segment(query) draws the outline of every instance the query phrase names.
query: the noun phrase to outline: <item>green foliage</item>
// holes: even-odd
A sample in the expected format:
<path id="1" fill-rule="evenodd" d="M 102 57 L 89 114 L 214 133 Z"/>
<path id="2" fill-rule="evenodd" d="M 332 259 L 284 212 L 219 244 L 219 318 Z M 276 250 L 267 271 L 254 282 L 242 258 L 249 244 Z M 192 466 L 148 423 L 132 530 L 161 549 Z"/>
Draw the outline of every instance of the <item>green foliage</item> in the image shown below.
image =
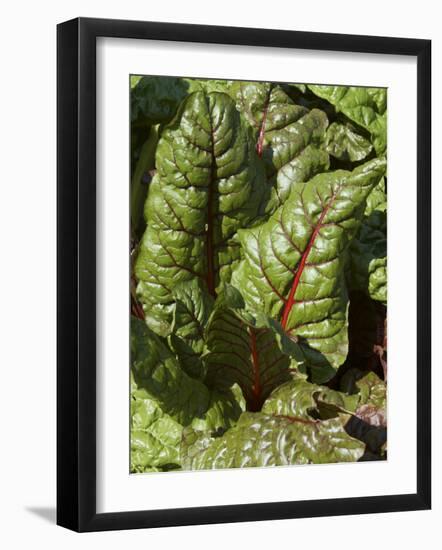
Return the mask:
<path id="1" fill-rule="evenodd" d="M 186 430 L 183 435 L 182 454 L 182 463 L 184 469 L 205 469 L 262 466 L 277 466 L 297 464 L 345 462 L 355 461 L 363 456 L 365 447 L 362 442 L 348 435 L 344 428 L 346 417 L 342 417 L 321 421 L 277 416 L 260 413 L 243 413 L 236 426 L 230 429 L 222 437 L 213 437 L 206 432 L 197 432 L 193 430 Z"/>
<path id="2" fill-rule="evenodd" d="M 205 348 L 205 328 L 213 308 L 214 299 L 207 291 L 200 279 L 193 279 L 175 286 L 173 296 L 175 301 L 171 331 L 169 338 L 170 345 L 176 354 L 183 369 L 191 376 L 198 378 L 204 378 L 205 372 L 201 357 Z"/>
<path id="3" fill-rule="evenodd" d="M 355 162 L 365 159 L 372 150 L 372 146 L 368 140 L 353 130 L 351 126 L 333 122 L 327 130 L 326 139 L 326 149 L 329 154 L 340 160 Z"/>
<path id="4" fill-rule="evenodd" d="M 204 358 L 207 373 L 206 382 L 209 387 L 227 389 L 236 383 L 241 388 L 248 405 L 249 410 L 260 410 L 263 402 L 273 389 L 291 377 L 292 358 L 281 351 L 277 336 L 274 330 L 267 326 L 259 326 L 259 322 L 225 297 L 221 295 L 209 320 L 206 331 L 207 352 Z"/>
<path id="5" fill-rule="evenodd" d="M 139 472 L 162 469 L 173 466 L 177 468 L 180 464 L 180 444 L 183 428 L 179 423 L 163 412 L 157 402 L 144 396 L 142 392 L 136 392 L 132 392 L 131 410 L 131 470 Z"/>
<path id="6" fill-rule="evenodd" d="M 196 278 L 203 280 L 210 295 L 214 296 L 221 283 L 229 281 L 233 269 L 240 259 L 240 251 L 236 237 L 238 229 L 257 222 L 265 201 L 266 187 L 263 170 L 255 151 L 251 133 L 235 107 L 233 100 L 225 94 L 216 92 L 195 92 L 184 99 L 177 116 L 163 131 L 156 152 L 156 174 L 151 184 L 145 208 L 145 215 L 148 225 L 140 245 L 140 251 L 134 272 L 139 282 L 138 292 L 145 308 L 147 321 L 154 330 L 160 327 L 165 335 L 171 322 L 170 307 L 174 300 L 173 291 L 178 284 Z"/>
<path id="7" fill-rule="evenodd" d="M 372 142 L 377 154 L 381 154 L 385 153 L 387 142 L 387 89 L 380 88 L 310 85 L 309 88 L 315 94 L 331 103 L 339 113 L 341 112 L 354 122 L 369 132 L 372 138 Z"/>
<path id="8" fill-rule="evenodd" d="M 331 389 L 325 386 L 320 386 L 313 384 L 302 378 L 295 378 L 295 379 L 282 385 L 276 389 L 264 404 L 262 411 L 269 414 L 307 418 L 316 417 L 324 413 L 327 408 L 330 411 L 347 413 L 355 411 L 356 407 L 359 402 L 359 395 L 355 394 L 353 395 Z"/>
<path id="9" fill-rule="evenodd" d="M 374 159 L 350 172 L 336 171 L 318 175 L 302 186 L 295 186 L 286 202 L 264 223 L 254 228 L 238 231 L 245 258 L 232 279 L 232 283 L 242 290 L 247 304 L 253 310 L 263 311 L 271 317 L 279 319 L 285 331 L 305 348 L 308 366 L 312 369 L 312 379 L 316 382 L 326 382 L 344 361 L 347 354 L 347 320 L 346 316 L 348 299 L 344 275 L 347 249 L 360 225 L 367 196 L 383 175 L 386 163 L 379 159 Z"/>
<path id="10" fill-rule="evenodd" d="M 354 291 L 385 310 L 386 298 L 386 90 L 365 88 L 131 76 L 131 226 L 136 246 L 133 276 L 136 285 L 137 315 L 131 322 L 131 472 L 142 472 L 340 462 L 386 458 L 386 383 L 371 370 L 361 371 L 353 361 L 354 347 L 348 313 Z M 368 347 L 368 355 L 381 363 L 386 369 L 386 357 Z"/>
<path id="11" fill-rule="evenodd" d="M 322 111 L 317 109 L 310 110 L 296 103 L 280 85 L 269 83 L 245 82 L 234 82 L 229 91 L 235 99 L 237 107 L 252 128 L 258 155 L 263 158 L 268 179 L 272 186 L 272 196 L 266 209 L 270 211 L 284 202 L 288 196 L 291 188 L 298 183 L 307 181 L 316 174 L 327 170 L 329 166 L 329 158 L 324 143 L 328 121 L 326 114 Z"/>

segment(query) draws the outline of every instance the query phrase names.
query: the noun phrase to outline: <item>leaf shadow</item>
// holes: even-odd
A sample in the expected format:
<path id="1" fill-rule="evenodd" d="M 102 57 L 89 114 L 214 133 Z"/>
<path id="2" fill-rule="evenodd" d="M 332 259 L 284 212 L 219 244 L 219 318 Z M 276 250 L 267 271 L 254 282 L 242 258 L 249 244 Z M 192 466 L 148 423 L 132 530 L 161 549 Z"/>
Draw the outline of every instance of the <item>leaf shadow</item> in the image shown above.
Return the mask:
<path id="1" fill-rule="evenodd" d="M 383 426 L 373 426 L 364 421 L 356 416 L 352 416 L 346 424 L 344 428 L 349 435 L 365 443 L 366 447 L 364 454 L 358 461 L 382 460 L 386 460 L 386 453 L 382 456 L 382 446 L 387 442 L 387 428 Z"/>

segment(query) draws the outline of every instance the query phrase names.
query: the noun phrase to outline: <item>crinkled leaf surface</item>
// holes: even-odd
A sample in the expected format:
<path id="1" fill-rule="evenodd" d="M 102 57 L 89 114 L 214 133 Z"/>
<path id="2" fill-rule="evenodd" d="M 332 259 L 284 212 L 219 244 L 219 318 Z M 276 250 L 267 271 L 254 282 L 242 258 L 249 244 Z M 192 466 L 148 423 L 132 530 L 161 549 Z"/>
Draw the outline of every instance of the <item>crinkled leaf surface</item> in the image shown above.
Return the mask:
<path id="1" fill-rule="evenodd" d="M 348 298 L 344 278 L 346 251 L 358 228 L 364 211 L 366 197 L 382 176 L 385 169 L 385 160 L 374 159 L 350 172 L 342 171 L 320 174 L 299 188 L 294 188 L 286 202 L 264 223 L 252 229 L 239 231 L 239 237 L 246 257 L 232 278 L 232 284 L 241 290 L 249 309 L 261 311 L 273 318 L 280 320 L 284 330 L 304 348 L 308 361 L 312 367 L 312 382 L 322 383 L 332 377 L 335 371 L 345 359 L 347 352 L 347 324 L 346 315 Z"/>
<path id="2" fill-rule="evenodd" d="M 131 472 L 144 472 L 154 468 L 170 467 L 172 465 L 179 466 L 180 462 L 179 451 L 182 432 L 182 426 L 162 411 L 159 405 L 153 400 L 145 397 L 141 391 L 132 393 L 131 410 Z"/>
<path id="3" fill-rule="evenodd" d="M 140 78 L 132 90 L 131 97 L 131 116 L 132 124 L 137 123 L 149 124 L 167 123 L 172 119 L 176 112 L 180 103 L 188 94 L 188 84 L 183 79 L 172 77 L 146 76 Z"/>
<path id="4" fill-rule="evenodd" d="M 183 468 L 191 470 L 263 466 L 276 466 L 296 464 L 347 462 L 355 461 L 362 457 L 366 445 L 347 434 L 343 427 L 349 416 L 344 416 L 324 421 L 307 420 L 299 418 L 273 416 L 260 413 L 243 413 L 237 425 L 230 429 L 221 437 L 216 437 L 189 429 L 184 431 L 181 450 Z"/>
<path id="5" fill-rule="evenodd" d="M 239 417 L 241 410 L 241 405 L 236 394 L 232 390 L 212 394 L 202 382 L 187 375 L 167 346 L 164 340 L 151 331 L 142 320 L 132 318 L 131 329 L 131 351 L 132 373 L 139 390 L 143 390 L 148 398 L 153 400 L 160 406 L 161 410 L 177 422 L 185 426 L 196 422 L 199 427 L 204 423 L 207 429 L 214 429 L 228 426 Z"/>
<path id="6" fill-rule="evenodd" d="M 319 407 L 323 404 L 332 406 L 337 411 L 354 411 L 359 400 L 359 395 L 348 395 L 342 392 L 336 391 L 324 386 L 313 384 L 302 378 L 298 378 L 288 382 L 275 389 L 264 404 L 261 412 L 276 415 L 301 417 L 307 419 L 311 419 L 312 415 L 317 416 L 320 412 Z"/>
<path id="7" fill-rule="evenodd" d="M 166 333 L 169 311 L 160 309 L 173 301 L 172 291 L 180 282 L 200 277 L 205 283 L 209 294 L 214 296 L 221 281 L 230 280 L 232 266 L 240 259 L 240 253 L 236 233 L 239 228 L 252 225 L 261 213 L 268 191 L 262 166 L 256 154 L 250 131 L 236 109 L 233 101 L 227 94 L 195 92 L 184 101 L 174 121 L 164 129 L 158 145 L 156 159 L 157 173 L 150 187 L 145 210 L 148 225 L 142 240 L 135 270 L 139 281 L 138 292 L 146 311 L 146 320 L 156 330 Z"/>
<path id="8" fill-rule="evenodd" d="M 369 426 L 386 428 L 387 422 L 387 414 L 386 410 L 387 394 L 387 385 L 373 372 L 364 372 L 357 369 L 350 369 L 344 376 L 341 381 L 341 388 L 356 395 L 358 399 L 355 415 L 357 417 Z M 381 445 L 384 443 L 385 435 L 382 431 L 374 432 L 376 441 Z M 364 434 L 373 431 L 360 426 L 353 422 L 353 428 L 356 428 Z"/>
<path id="9" fill-rule="evenodd" d="M 365 292 L 373 299 L 386 304 L 387 300 L 387 206 L 384 179 L 379 183 L 367 198 L 367 205 L 364 217 L 356 237 L 352 243 L 350 250 L 350 259 L 348 275 L 351 289 Z"/>
<path id="10" fill-rule="evenodd" d="M 295 103 L 279 84 L 260 82 L 239 82 L 232 82 L 230 93 L 235 98 L 238 108 L 254 130 L 257 153 L 265 161 L 267 175 L 274 188 L 272 199 L 269 204 L 270 210 L 285 201 L 293 184 L 306 181 L 318 173 L 327 170 L 329 166 L 329 159 L 323 144 L 328 123 L 327 117 L 323 111 L 316 109 L 311 110 Z"/>
<path id="11" fill-rule="evenodd" d="M 208 430 L 215 431 L 221 429 L 227 428 L 235 424 L 242 412 L 246 410 L 246 403 L 241 389 L 236 383 L 227 391 L 212 390 L 210 393 L 210 399 L 208 408 L 203 418 L 195 418 L 192 423 L 192 428 L 198 430 Z"/>
<path id="12" fill-rule="evenodd" d="M 206 79 L 195 79 L 183 79 L 188 84 L 189 88 L 188 89 L 189 93 L 198 92 L 198 91 L 207 93 L 212 92 L 221 92 L 226 93 L 230 95 L 230 89 L 232 82 L 228 80 Z"/>
<path id="13" fill-rule="evenodd" d="M 375 149 L 378 155 L 385 152 L 387 141 L 386 133 L 387 127 L 387 90 L 382 88 L 372 88 L 340 86 L 308 85 L 311 90 L 320 97 L 327 100 L 335 107 L 338 112 L 341 112 L 353 121 L 370 132 Z"/>
<path id="14" fill-rule="evenodd" d="M 173 293 L 175 304 L 173 313 L 172 332 L 169 338 L 171 347 L 176 353 L 181 365 L 189 375 L 198 378 L 204 378 L 204 368 L 201 359 L 205 344 L 204 339 L 204 331 L 213 307 L 214 299 L 209 294 L 200 279 L 194 279 L 180 284 L 174 288 Z"/>
<path id="15" fill-rule="evenodd" d="M 387 206 L 387 199 L 385 178 L 382 178 L 379 182 L 373 189 L 367 198 L 367 202 L 365 211 L 365 215 L 369 216 L 376 210 L 385 211 Z"/>
<path id="16" fill-rule="evenodd" d="M 208 407 L 210 398 L 208 389 L 200 382 L 189 377 L 180 366 L 162 339 L 155 334 L 140 320 L 133 318 L 131 325 L 131 350 L 132 372 L 136 383 L 138 387 L 145 390 L 148 396 L 158 402 L 162 410 L 184 426 L 191 423 L 194 417 L 202 417 Z"/>
<path id="17" fill-rule="evenodd" d="M 131 76 L 132 238 L 139 254 L 135 270 L 146 322 L 133 320 L 131 349 L 133 384 L 131 406 L 131 472 L 294 464 L 382 459 L 386 456 L 386 384 L 372 372 L 386 357 L 385 322 L 386 280 L 386 226 L 385 159 L 375 159 L 351 172 L 330 172 L 329 166 L 348 167 L 386 151 L 386 91 L 382 89 Z M 341 392 L 319 385 L 333 376 L 346 357 L 348 363 L 368 370 L 339 372 L 334 382 L 343 384 Z M 367 339 L 355 318 L 370 318 L 370 329 L 377 337 Z M 365 300 L 363 309 L 354 306 L 355 296 Z M 350 327 L 346 319 L 350 293 Z M 354 345 L 355 332 L 364 345 Z M 241 292 L 225 285 L 230 280 Z M 347 352 L 347 331 L 351 348 Z"/>
<path id="18" fill-rule="evenodd" d="M 360 398 L 359 405 L 367 404 L 371 404 L 378 408 L 386 409 L 386 398 L 387 396 L 386 385 L 374 372 L 370 372 L 355 382 L 360 394 Z"/>
<path id="19" fill-rule="evenodd" d="M 358 369 L 351 369 L 346 372 L 341 381 L 341 389 L 348 393 L 359 395 L 358 404 L 359 405 L 371 404 L 379 408 L 386 409 L 386 384 L 373 372 L 365 372 Z"/>
<path id="20" fill-rule="evenodd" d="M 210 388 L 229 388 L 236 382 L 241 388 L 247 403 L 248 410 L 256 411 L 260 409 L 264 401 L 273 389 L 291 377 L 290 373 L 292 365 L 290 357 L 282 352 L 275 333 L 271 328 L 264 326 L 257 326 L 256 320 L 246 314 L 238 307 L 233 307 L 232 301 L 221 295 L 215 306 L 206 331 L 207 353 L 203 356 L 207 371 L 206 382 Z"/>
<path id="21" fill-rule="evenodd" d="M 358 236 L 352 244 L 350 254 L 351 259 L 350 264 L 351 289 L 360 290 L 367 293 L 372 299 L 377 300 L 385 304 L 387 300 L 387 253 L 386 230 L 386 212 L 375 211 L 370 216 L 365 219 Z"/>
<path id="22" fill-rule="evenodd" d="M 369 141 L 355 131 L 348 125 L 333 122 L 327 130 L 325 142 L 327 152 L 334 157 L 340 160 L 348 160 L 352 162 L 363 160 L 372 151 L 372 146 Z"/>

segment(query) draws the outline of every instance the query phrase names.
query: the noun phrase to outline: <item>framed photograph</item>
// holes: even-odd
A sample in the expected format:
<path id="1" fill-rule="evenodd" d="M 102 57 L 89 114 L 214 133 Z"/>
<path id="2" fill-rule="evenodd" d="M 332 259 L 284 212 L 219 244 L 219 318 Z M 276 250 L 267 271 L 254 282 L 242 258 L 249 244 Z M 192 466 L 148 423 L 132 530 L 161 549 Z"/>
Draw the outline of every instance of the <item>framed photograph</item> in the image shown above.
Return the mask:
<path id="1" fill-rule="evenodd" d="M 430 211 L 431 45 L 429 40 L 81 18 L 58 25 L 58 242 L 57 523 L 76 532 L 430 509 L 431 503 Z"/>

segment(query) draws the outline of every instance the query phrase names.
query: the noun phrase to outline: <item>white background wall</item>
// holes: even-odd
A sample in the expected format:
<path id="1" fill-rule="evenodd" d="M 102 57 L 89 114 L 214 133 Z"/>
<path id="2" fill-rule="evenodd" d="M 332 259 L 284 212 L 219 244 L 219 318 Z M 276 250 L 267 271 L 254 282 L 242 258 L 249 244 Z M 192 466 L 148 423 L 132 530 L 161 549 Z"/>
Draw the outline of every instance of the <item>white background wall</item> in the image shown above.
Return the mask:
<path id="1" fill-rule="evenodd" d="M 1 156 L 0 167 L 0 266 L 0 442 L 0 544 L 9 549 L 43 546 L 48 549 L 104 546 L 108 549 L 140 545 L 155 549 L 178 545 L 182 548 L 266 548 L 274 546 L 339 548 L 343 546 L 358 549 L 437 546 L 441 539 L 442 506 L 440 465 L 442 461 L 440 391 L 442 379 L 438 350 L 441 332 L 441 284 L 433 284 L 433 388 L 433 464 L 433 511 L 395 514 L 314 519 L 77 535 L 55 526 L 55 179 L 55 96 L 55 24 L 77 16 L 83 16 L 263 27 L 315 31 L 429 38 L 433 39 L 433 213 L 433 281 L 441 278 L 441 217 L 437 212 L 442 199 L 441 187 L 442 173 L 439 155 L 441 150 L 442 42 L 438 2 L 429 0 L 393 2 L 370 0 L 364 3 L 353 0 L 316 0 L 312 2 L 224 0 L 164 0 L 160 2 L 137 2 L 133 0 L 82 0 L 57 2 L 7 2 L 2 5 L 0 115 Z"/>

